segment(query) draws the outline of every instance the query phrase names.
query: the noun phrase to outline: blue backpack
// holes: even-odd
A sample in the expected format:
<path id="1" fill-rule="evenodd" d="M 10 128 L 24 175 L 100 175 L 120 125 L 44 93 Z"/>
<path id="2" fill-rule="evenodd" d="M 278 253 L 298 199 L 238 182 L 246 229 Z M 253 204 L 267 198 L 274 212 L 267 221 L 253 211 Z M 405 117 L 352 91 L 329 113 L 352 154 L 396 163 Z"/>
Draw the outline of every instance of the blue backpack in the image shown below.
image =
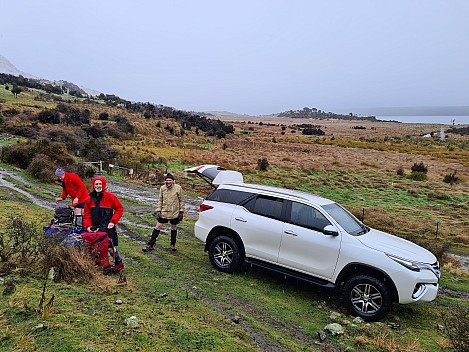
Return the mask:
<path id="1" fill-rule="evenodd" d="M 69 225 L 55 225 L 53 224 L 48 226 L 44 226 L 43 228 L 45 239 L 51 242 L 63 245 L 68 248 L 75 246 L 80 246 L 83 242 L 82 240 L 77 238 L 76 235 L 82 234 L 84 232 L 82 230 Z"/>

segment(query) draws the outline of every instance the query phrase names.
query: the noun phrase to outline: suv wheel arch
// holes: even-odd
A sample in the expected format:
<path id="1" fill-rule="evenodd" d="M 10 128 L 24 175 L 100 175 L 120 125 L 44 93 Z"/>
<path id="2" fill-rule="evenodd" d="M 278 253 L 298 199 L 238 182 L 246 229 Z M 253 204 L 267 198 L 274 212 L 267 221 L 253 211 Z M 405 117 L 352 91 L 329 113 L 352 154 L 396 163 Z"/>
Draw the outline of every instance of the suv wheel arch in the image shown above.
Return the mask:
<path id="1" fill-rule="evenodd" d="M 351 276 L 362 274 L 371 276 L 381 281 L 387 286 L 390 291 L 392 300 L 394 302 L 399 302 L 399 297 L 397 289 L 393 281 L 386 273 L 381 270 L 374 267 L 370 266 L 360 263 L 348 263 L 341 271 L 336 280 L 336 286 L 338 290 L 342 291 L 344 284 L 348 281 Z M 341 292 L 338 293 L 341 294 Z"/>

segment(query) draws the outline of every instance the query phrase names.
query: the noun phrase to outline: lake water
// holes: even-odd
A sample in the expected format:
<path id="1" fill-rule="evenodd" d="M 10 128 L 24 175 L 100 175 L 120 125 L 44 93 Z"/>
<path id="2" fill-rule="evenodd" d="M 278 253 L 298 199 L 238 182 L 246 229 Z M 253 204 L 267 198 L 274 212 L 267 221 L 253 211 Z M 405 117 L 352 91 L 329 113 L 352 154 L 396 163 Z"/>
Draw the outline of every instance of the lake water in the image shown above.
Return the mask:
<path id="1" fill-rule="evenodd" d="M 469 124 L 469 116 L 376 116 L 376 118 L 380 120 L 391 121 L 398 121 L 404 123 L 427 123 L 436 124 L 453 125 L 453 119 L 455 125 L 463 125 Z"/>

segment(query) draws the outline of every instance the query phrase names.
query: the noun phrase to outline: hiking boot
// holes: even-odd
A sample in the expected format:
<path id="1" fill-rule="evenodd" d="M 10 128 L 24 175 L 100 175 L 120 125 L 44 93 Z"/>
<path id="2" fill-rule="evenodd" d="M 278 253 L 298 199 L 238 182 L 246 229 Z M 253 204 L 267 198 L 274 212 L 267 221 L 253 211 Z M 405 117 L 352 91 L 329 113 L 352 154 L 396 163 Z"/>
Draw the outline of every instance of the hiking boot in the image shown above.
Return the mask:
<path id="1" fill-rule="evenodd" d="M 112 269 L 114 269 L 110 266 L 106 266 L 108 267 L 103 268 L 103 275 L 108 275 L 113 273 Z"/>
<path id="2" fill-rule="evenodd" d="M 115 272 L 113 273 L 116 273 L 120 271 L 124 268 L 124 264 L 121 260 L 121 262 L 116 264 L 114 268 L 111 269 Z"/>
<path id="3" fill-rule="evenodd" d="M 143 248 L 142 249 L 143 252 L 148 252 L 153 250 L 154 249 L 154 245 L 147 245 Z"/>
<path id="4" fill-rule="evenodd" d="M 171 245 L 171 250 L 174 251 L 172 252 L 177 251 L 176 246 L 175 245 Z"/>

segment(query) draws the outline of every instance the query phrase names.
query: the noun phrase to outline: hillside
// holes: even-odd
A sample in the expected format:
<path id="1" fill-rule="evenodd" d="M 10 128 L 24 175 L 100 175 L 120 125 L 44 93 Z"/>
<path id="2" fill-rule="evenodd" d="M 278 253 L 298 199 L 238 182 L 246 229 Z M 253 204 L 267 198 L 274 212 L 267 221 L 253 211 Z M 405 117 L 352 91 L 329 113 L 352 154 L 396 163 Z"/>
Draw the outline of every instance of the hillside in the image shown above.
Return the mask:
<path id="1" fill-rule="evenodd" d="M 1 55 L 0 56 L 0 73 L 2 73 L 15 76 L 20 76 L 20 75 L 27 78 L 37 79 L 38 78 L 28 73 L 23 72 L 17 69 L 8 59 Z"/>

